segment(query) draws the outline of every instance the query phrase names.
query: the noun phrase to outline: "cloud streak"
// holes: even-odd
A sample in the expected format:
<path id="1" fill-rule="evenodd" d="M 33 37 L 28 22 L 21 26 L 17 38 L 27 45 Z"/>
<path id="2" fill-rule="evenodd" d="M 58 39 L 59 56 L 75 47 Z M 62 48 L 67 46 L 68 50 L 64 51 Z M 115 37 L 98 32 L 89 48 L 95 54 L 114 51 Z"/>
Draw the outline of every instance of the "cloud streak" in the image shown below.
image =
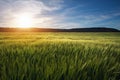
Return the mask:
<path id="1" fill-rule="evenodd" d="M 62 1 L 60 0 L 55 0 L 57 1 L 51 0 L 49 4 L 44 2 L 45 1 L 37 0 L 3 0 L 1 1 L 0 2 L 0 11 L 1 9 L 0 16 L 0 24 L 1 24 L 0 26 L 14 26 L 14 25 L 9 23 L 10 21 L 15 19 L 16 16 L 20 16 L 19 15 L 24 13 L 29 14 L 33 17 L 34 17 L 35 22 L 34 26 L 45 26 L 45 22 L 47 26 L 48 25 L 49 25 L 50 22 L 52 22 L 52 16 L 44 16 L 44 12 L 45 13 L 53 11 L 58 10 L 63 6 L 60 5 Z M 38 24 L 40 25 L 37 25 Z"/>
<path id="2" fill-rule="evenodd" d="M 97 9 L 92 8 L 90 9 L 85 9 L 89 7 L 89 6 L 85 4 L 80 4 L 80 3 L 73 6 L 71 6 L 67 3 L 65 3 L 65 0 L 0 0 L 0 26 L 4 27 L 6 26 L 8 27 L 15 26 L 14 23 L 15 20 L 17 16 L 24 13 L 28 14 L 32 16 L 34 21 L 34 27 L 57 28 L 66 28 L 81 27 L 85 27 L 103 26 L 110 25 L 111 23 L 112 19 L 119 17 L 120 17 L 120 12 L 118 11 L 110 13 L 112 12 L 110 11 L 97 13 Z M 119 27 L 118 23 L 115 24 Z M 110 19 L 111 21 L 109 21 Z M 116 22 L 118 22 L 117 20 Z M 106 22 L 107 21 L 109 22 Z"/>

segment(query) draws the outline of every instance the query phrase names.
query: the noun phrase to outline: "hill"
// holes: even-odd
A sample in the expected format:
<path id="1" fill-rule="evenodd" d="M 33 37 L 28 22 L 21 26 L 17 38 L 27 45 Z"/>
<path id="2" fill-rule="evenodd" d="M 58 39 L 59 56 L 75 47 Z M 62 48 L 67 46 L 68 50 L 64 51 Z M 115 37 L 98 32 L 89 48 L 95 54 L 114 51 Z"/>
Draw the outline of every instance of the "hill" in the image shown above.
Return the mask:
<path id="1" fill-rule="evenodd" d="M 31 31 L 34 32 L 120 32 L 120 30 L 119 30 L 112 28 L 99 27 L 93 28 L 79 28 L 65 29 L 60 29 L 46 28 L 30 28 L 26 29 L 22 28 L 24 29 L 20 28 L 5 28 L 1 27 L 0 30 L 0 32 L 14 32 L 18 31 L 27 32 Z"/>

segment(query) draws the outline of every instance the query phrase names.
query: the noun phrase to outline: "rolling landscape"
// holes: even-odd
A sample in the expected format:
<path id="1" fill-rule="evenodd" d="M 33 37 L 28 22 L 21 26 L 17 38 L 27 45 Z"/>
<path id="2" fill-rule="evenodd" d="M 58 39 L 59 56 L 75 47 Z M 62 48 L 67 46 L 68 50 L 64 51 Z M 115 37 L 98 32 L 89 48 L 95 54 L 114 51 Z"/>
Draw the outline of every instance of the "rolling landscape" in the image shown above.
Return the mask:
<path id="1" fill-rule="evenodd" d="M 83 1 L 75 0 L 77 1 L 69 0 L 49 0 L 51 1 L 45 0 L 0 0 L 0 40 L 0 80 L 120 80 L 120 28 L 119 24 L 120 20 L 120 14 L 119 9 L 120 5 L 120 1 L 116 0 L 94 0 L 88 1 L 90 0 Z M 95 27 L 89 27 L 93 25 Z M 97 27 L 99 26 L 105 26 L 103 27 Z"/>
<path id="2" fill-rule="evenodd" d="M 18 31 L 25 32 L 120 32 L 120 30 L 115 29 L 113 28 L 99 27 L 85 28 L 77 28 L 65 29 L 61 29 L 47 28 L 28 28 L 24 29 L 18 28 L 5 28 L 1 27 L 0 30 L 0 32 L 20 32 Z"/>
<path id="3" fill-rule="evenodd" d="M 120 77 L 120 47 L 119 49 L 120 43 L 120 32 L 101 32 L 103 33 L 97 32 L 59 32 L 61 33 L 55 32 L 23 32 L 25 31 L 17 32 L 11 32 L 6 31 L 8 32 L 0 32 L 0 79 L 3 80 L 18 80 L 16 79 L 25 80 L 55 80 L 81 80 L 79 79 L 86 80 L 107 80 L 109 79 L 114 80 L 118 80 Z"/>

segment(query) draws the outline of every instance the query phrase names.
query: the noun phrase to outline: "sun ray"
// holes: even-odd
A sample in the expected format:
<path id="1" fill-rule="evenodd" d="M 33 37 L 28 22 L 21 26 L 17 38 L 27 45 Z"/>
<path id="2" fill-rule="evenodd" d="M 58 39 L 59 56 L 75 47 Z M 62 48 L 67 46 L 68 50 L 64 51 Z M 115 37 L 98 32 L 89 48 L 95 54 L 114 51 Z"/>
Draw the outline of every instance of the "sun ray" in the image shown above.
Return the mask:
<path id="1" fill-rule="evenodd" d="M 33 25 L 33 19 L 31 15 L 29 14 L 21 14 L 17 16 L 15 22 L 17 24 L 15 24 L 17 28 L 31 28 Z"/>

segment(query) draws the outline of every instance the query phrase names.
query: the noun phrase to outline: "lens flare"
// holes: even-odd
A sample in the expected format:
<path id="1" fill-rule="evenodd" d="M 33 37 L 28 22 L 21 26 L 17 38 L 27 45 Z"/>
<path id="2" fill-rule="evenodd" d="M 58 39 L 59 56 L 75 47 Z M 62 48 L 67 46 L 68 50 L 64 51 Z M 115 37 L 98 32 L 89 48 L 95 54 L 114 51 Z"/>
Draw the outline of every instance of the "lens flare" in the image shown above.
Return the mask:
<path id="1" fill-rule="evenodd" d="M 15 21 L 16 25 L 16 27 L 21 28 L 31 28 L 33 25 L 33 20 L 31 15 L 27 14 L 21 14 L 17 16 Z"/>

